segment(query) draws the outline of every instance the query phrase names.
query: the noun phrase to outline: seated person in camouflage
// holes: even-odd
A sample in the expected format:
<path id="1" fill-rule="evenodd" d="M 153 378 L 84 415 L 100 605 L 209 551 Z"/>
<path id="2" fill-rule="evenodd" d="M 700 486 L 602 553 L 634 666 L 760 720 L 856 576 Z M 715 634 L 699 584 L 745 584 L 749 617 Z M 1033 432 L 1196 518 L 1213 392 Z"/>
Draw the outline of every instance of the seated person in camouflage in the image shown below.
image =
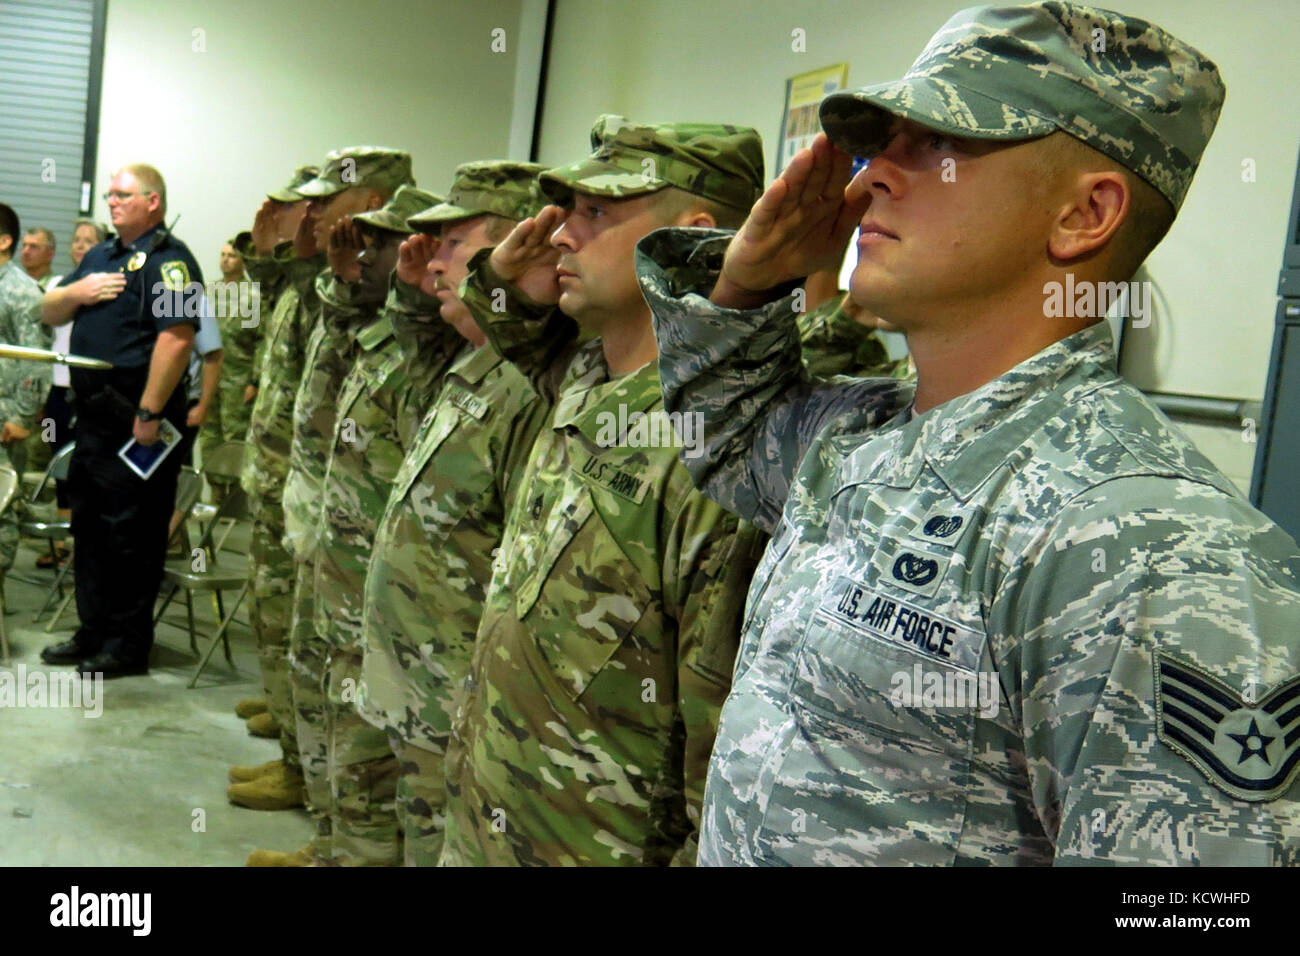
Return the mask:
<path id="1" fill-rule="evenodd" d="M 751 587 L 741 651 L 711 762 L 701 834 L 701 864 L 1300 864 L 1300 707 L 1300 558 L 1294 540 L 1258 511 L 1135 388 L 1118 378 L 1105 311 L 1074 308 L 1065 318 L 1049 302 L 1070 275 L 1079 291 L 1129 279 L 1175 218 L 1225 97 L 1215 65 L 1156 25 L 1107 11 L 1051 1 L 1034 7 L 966 9 L 948 21 L 902 80 L 829 96 L 819 108 L 825 133 L 793 160 L 734 237 L 664 230 L 641 242 L 637 269 L 655 317 L 668 408 L 705 414 L 708 452 L 687 464 L 709 494 L 776 533 Z M 860 220 L 860 259 L 850 282 L 853 299 L 904 329 L 919 372 L 914 403 L 877 431 L 881 381 L 813 380 L 800 366 L 791 284 L 829 264 Z M 851 157 L 870 156 L 869 166 L 852 178 Z"/>
<path id="2" fill-rule="evenodd" d="M 403 306 L 391 316 L 409 368 L 415 366 L 409 403 L 423 415 L 394 480 L 372 544 L 361 616 L 364 652 L 357 707 L 364 718 L 385 732 L 398 761 L 397 802 L 406 866 L 435 865 L 442 847 L 446 801 L 444 759 L 456 698 L 466 675 L 497 548 L 523 467 L 547 410 L 523 375 L 492 348 L 455 291 L 466 276 L 469 257 L 503 239 L 519 221 L 538 212 L 543 204 L 537 181 L 542 165 L 488 160 L 459 166 L 447 201 L 407 220 L 418 233 L 404 244 L 390 298 Z M 546 261 L 519 283 L 537 298 L 558 298 L 554 262 Z"/>
<path id="3" fill-rule="evenodd" d="M 681 443 L 663 414 L 652 327 L 633 269 L 634 242 L 658 226 L 737 224 L 762 189 L 761 141 L 752 129 L 706 124 L 639 126 L 609 115 L 595 124 L 592 157 L 542 174 L 542 187 L 557 205 L 523 221 L 496 250 L 478 252 L 461 295 L 492 342 L 555 407 L 528 455 L 488 591 L 466 689 L 447 751 L 448 816 L 441 864 L 554 865 L 693 865 L 704 771 L 737 645 L 742 595 L 762 539 L 757 532 L 694 491 L 677 455 Z M 557 248 L 558 308 L 538 301 L 518 283 Z M 577 343 L 577 324 L 596 338 Z"/>

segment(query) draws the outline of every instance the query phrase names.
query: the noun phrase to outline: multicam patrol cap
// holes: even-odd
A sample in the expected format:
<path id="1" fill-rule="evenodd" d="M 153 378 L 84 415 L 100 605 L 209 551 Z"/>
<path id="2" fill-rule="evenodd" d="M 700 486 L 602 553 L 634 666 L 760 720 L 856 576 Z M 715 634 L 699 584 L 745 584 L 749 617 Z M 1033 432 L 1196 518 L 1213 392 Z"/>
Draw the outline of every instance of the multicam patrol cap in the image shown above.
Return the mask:
<path id="1" fill-rule="evenodd" d="M 410 154 L 404 151 L 372 146 L 358 146 L 330 152 L 324 167 L 318 176 L 297 188 L 297 192 L 305 198 L 328 197 L 351 187 L 362 186 L 393 192 L 401 185 L 414 185 Z"/>
<path id="2" fill-rule="evenodd" d="M 672 123 L 650 126 L 632 124 L 622 116 L 606 114 L 598 118 L 591 132 L 593 155 L 572 164 L 551 169 L 541 175 L 541 188 L 552 201 L 566 206 L 575 192 L 616 197 L 629 197 L 653 192 L 672 186 L 746 212 L 763 192 L 764 168 L 760 135 L 753 128 L 716 124 L 692 123 Z"/>
<path id="3" fill-rule="evenodd" d="M 542 164 L 508 161 L 489 160 L 466 163 L 456 168 L 453 184 L 445 202 L 410 217 L 408 224 L 411 230 L 429 232 L 445 223 L 492 213 L 518 222 L 535 215 L 546 204 L 537 183 L 537 176 L 547 168 Z"/>
<path id="4" fill-rule="evenodd" d="M 442 201 L 442 197 L 409 185 L 402 185 L 384 206 L 378 209 L 354 215 L 352 220 L 373 228 L 405 235 L 411 231 L 406 224 L 409 217 L 426 210 Z"/>
<path id="5" fill-rule="evenodd" d="M 288 184 L 284 187 L 270 192 L 266 195 L 273 200 L 288 203 L 295 203 L 305 198 L 297 191 L 299 187 L 318 176 L 320 172 L 319 167 L 314 165 L 304 165 L 297 168 Z"/>
<path id="6" fill-rule="evenodd" d="M 820 120 L 831 141 L 846 152 L 868 157 L 882 149 L 893 115 L 954 135 L 976 139 L 1025 140 L 1062 130 L 1117 161 L 1150 183 L 1178 210 L 1224 103 L 1225 89 L 1215 64 L 1194 48 L 1147 21 L 1102 9 L 1051 0 L 1028 7 L 972 7 L 955 14 L 932 38 L 902 80 L 834 94 L 821 101 Z"/>

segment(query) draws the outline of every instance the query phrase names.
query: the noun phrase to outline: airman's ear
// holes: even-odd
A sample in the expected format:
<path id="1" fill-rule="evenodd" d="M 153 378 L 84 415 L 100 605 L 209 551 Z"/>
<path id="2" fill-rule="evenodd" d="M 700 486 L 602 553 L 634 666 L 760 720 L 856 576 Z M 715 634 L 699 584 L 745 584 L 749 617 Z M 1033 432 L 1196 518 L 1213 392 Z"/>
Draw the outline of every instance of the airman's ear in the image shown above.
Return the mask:
<path id="1" fill-rule="evenodd" d="M 1067 262 L 1104 248 L 1130 213 L 1132 196 L 1130 186 L 1125 175 L 1117 171 L 1104 171 L 1080 175 L 1066 196 L 1053 225 L 1047 248 L 1054 259 Z"/>

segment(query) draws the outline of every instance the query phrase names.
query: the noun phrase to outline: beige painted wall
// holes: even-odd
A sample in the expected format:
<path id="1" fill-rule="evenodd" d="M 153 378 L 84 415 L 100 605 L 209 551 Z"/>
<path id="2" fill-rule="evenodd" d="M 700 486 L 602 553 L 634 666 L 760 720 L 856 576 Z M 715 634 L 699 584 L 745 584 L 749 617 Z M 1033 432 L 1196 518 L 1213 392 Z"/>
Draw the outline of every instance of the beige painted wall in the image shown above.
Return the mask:
<path id="1" fill-rule="evenodd" d="M 207 274 L 216 275 L 220 243 L 249 224 L 266 191 L 282 184 L 297 164 L 322 161 L 328 149 L 369 143 L 410 150 L 418 184 L 442 193 L 449 186 L 454 167 L 465 160 L 507 156 L 521 0 L 377 0 L 367 3 L 304 4 L 287 0 L 167 0 L 109 0 L 96 191 L 103 193 L 113 168 L 136 159 L 157 165 L 168 181 L 170 219 L 182 214 L 176 233 L 190 245 Z M 506 30 L 506 53 L 492 52 L 492 29 Z M 107 221 L 107 209 L 97 197 L 95 217 Z M 198 29 L 206 51 L 194 51 Z"/>
<path id="2" fill-rule="evenodd" d="M 1218 63 L 1228 90 L 1226 107 L 1178 221 L 1147 264 L 1159 301 L 1150 328 L 1130 331 L 1124 371 L 1138 385 L 1147 389 L 1260 400 L 1265 386 L 1281 252 L 1300 144 L 1300 85 L 1294 52 L 1300 45 L 1300 5 L 1291 0 L 1245 0 L 1226 6 L 1216 0 L 1126 0 L 1104 5 L 1153 20 L 1198 47 Z M 563 163 L 586 151 L 591 123 L 600 112 L 620 112 L 634 119 L 724 121 L 755 126 L 764 138 L 767 163 L 773 163 L 787 77 L 838 62 L 849 62 L 849 85 L 855 87 L 900 77 L 934 31 L 964 4 L 953 0 L 802 0 L 780 3 L 745 0 L 636 0 L 635 5 L 607 0 L 558 0 L 541 144 L 541 161 Z M 1254 446 L 1224 436 L 1203 446 L 1233 477 L 1249 476 Z M 791 30 L 806 30 L 806 53 L 791 50 Z M 1242 160 L 1255 160 L 1256 182 L 1242 182 Z"/>

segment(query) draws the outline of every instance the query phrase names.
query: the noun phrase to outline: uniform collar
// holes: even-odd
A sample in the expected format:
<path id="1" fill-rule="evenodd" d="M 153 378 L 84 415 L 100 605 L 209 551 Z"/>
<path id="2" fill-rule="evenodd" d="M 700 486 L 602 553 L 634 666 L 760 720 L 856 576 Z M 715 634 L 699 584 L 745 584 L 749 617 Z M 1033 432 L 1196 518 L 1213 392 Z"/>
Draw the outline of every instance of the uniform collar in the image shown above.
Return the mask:
<path id="1" fill-rule="evenodd" d="M 1116 378 L 1113 341 L 1108 322 L 1102 321 L 1051 345 L 994 380 L 969 393 L 942 404 L 903 425 L 897 461 L 888 478 L 890 485 L 912 486 L 926 461 L 958 499 L 968 499 L 993 472 L 999 469 L 1031 434 L 1069 405 Z"/>
<path id="2" fill-rule="evenodd" d="M 594 339 L 580 347 L 566 380 L 566 385 L 555 409 L 553 427 L 560 430 L 571 424 L 594 442 L 606 421 L 604 415 L 613 414 L 617 420 L 624 421 L 635 412 L 645 412 L 663 400 L 657 359 L 633 372 L 611 380 L 600 340 Z"/>
<path id="3" fill-rule="evenodd" d="M 486 375 L 500 364 L 504 360 L 489 343 L 478 348 L 466 341 L 466 345 L 456 357 L 449 368 L 447 374 L 454 374 L 468 384 L 477 385 Z"/>
<path id="4" fill-rule="evenodd" d="M 163 228 L 163 223 L 159 222 L 138 237 L 131 243 L 123 244 L 119 235 L 114 237 L 114 254 L 120 254 L 129 250 L 136 251 L 148 248 L 155 233 Z"/>
<path id="5" fill-rule="evenodd" d="M 388 316 L 385 314 L 359 331 L 356 336 L 357 341 L 362 350 L 369 352 L 377 350 L 393 336 L 393 328 L 392 323 Z"/>

